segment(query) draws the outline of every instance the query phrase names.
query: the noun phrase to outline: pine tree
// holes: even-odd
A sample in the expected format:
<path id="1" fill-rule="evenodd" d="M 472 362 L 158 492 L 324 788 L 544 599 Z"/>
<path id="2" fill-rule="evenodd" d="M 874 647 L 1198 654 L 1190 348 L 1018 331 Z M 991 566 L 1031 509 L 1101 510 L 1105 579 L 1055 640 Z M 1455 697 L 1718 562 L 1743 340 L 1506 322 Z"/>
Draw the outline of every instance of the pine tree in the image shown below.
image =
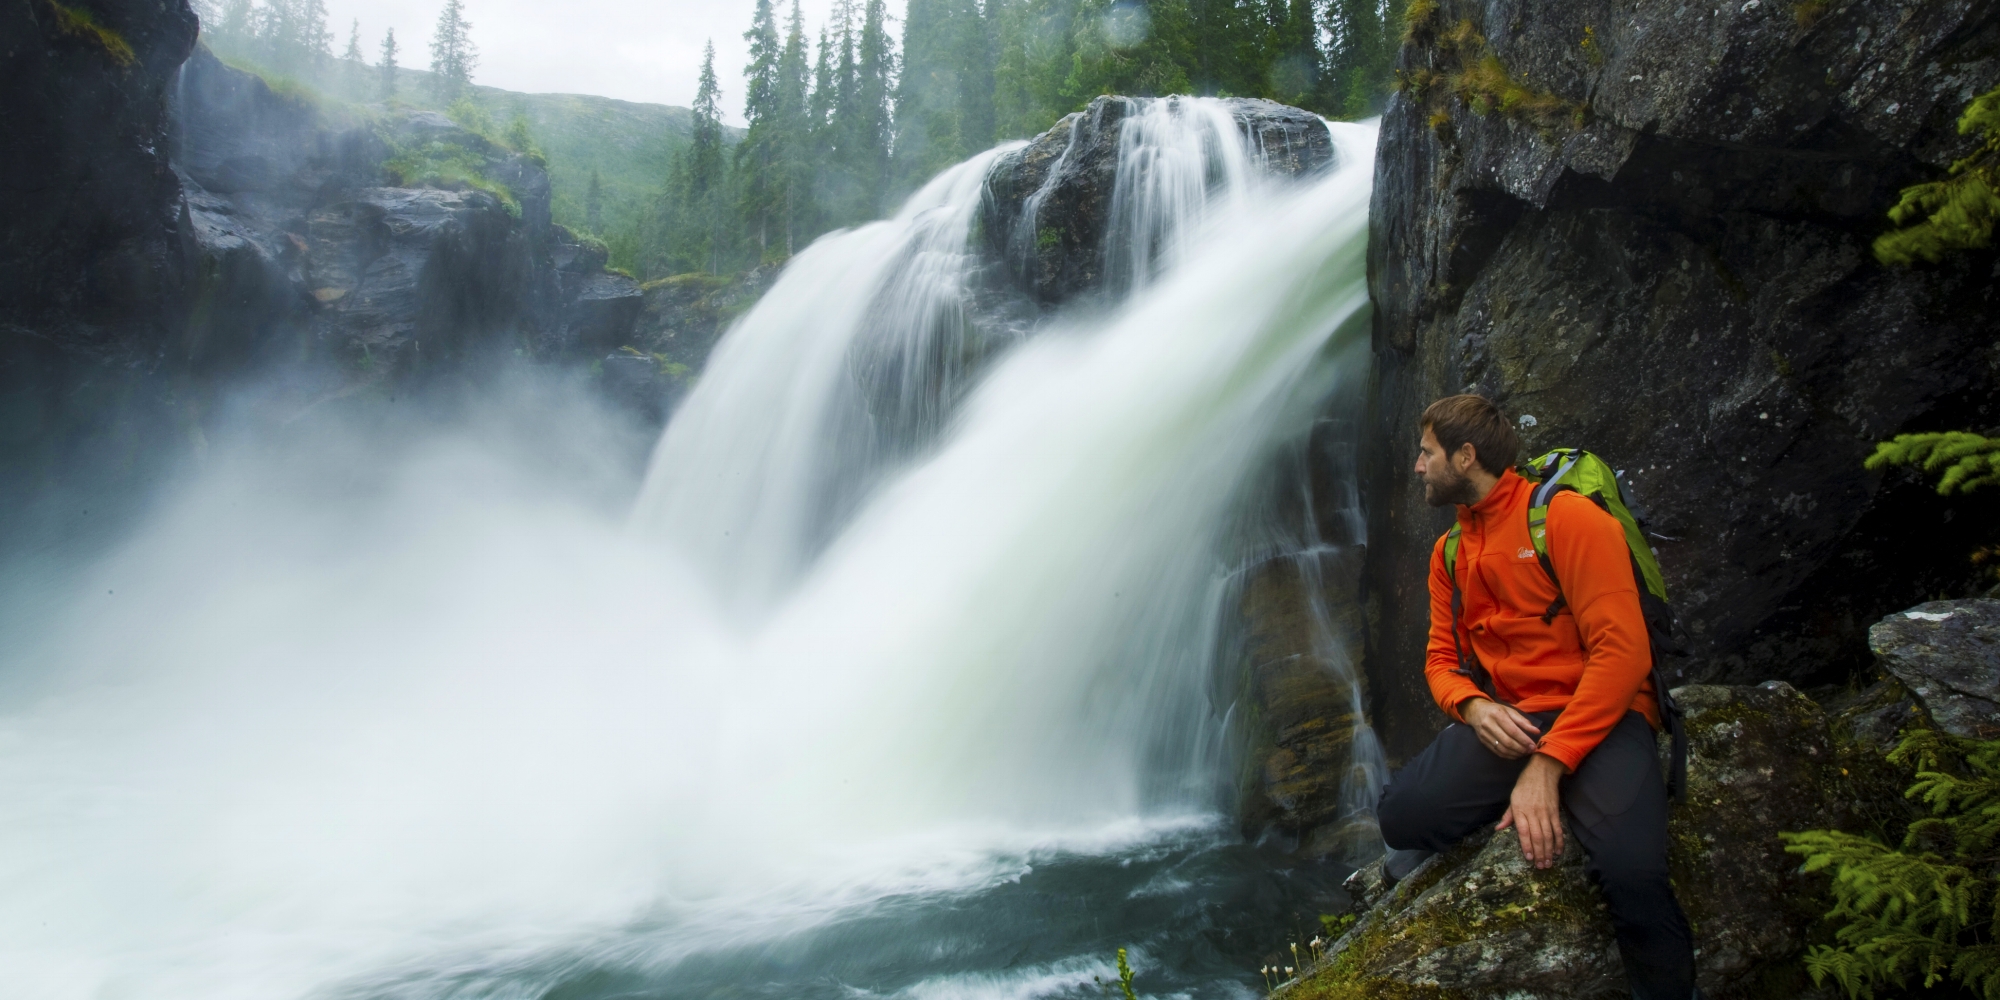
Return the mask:
<path id="1" fill-rule="evenodd" d="M 1937 263 L 1948 253 L 1990 246 L 1996 221 L 2000 221 L 2000 88 L 1976 97 L 1961 115 L 1958 128 L 1961 135 L 1978 135 L 1981 143 L 1970 155 L 1951 164 L 1947 178 L 1906 188 L 1888 215 L 1901 228 L 1879 237 L 1874 244 L 1875 256 L 1886 265 L 1909 266 L 1920 260 Z"/>
<path id="2" fill-rule="evenodd" d="M 772 222 L 780 204 L 781 187 L 779 155 L 781 143 L 778 101 L 780 61 L 782 50 L 771 0 L 756 0 L 752 26 L 743 36 L 749 44 L 750 62 L 744 69 L 746 136 L 736 150 L 736 167 L 741 197 L 739 212 L 757 234 L 760 258 L 768 252 Z"/>
<path id="3" fill-rule="evenodd" d="M 771 0 L 756 0 L 752 26 L 743 36 L 748 44 L 750 60 L 744 71 L 745 85 L 745 118 L 752 131 L 759 122 L 768 122 L 774 117 L 782 50 Z"/>
<path id="4" fill-rule="evenodd" d="M 358 22 L 358 18 L 351 21 L 350 36 L 341 57 L 343 63 L 351 65 L 360 65 L 366 62 L 360 44 Z"/>
<path id="5" fill-rule="evenodd" d="M 433 83 L 441 100 L 451 100 L 464 95 L 471 85 L 472 74 L 478 59 L 476 48 L 470 38 L 471 23 L 465 19 L 462 0 L 446 0 L 439 17 L 430 48 Z"/>
<path id="6" fill-rule="evenodd" d="M 891 97 L 895 57 L 886 24 L 886 0 L 866 0 L 858 47 L 855 79 L 854 122 L 850 133 L 854 146 L 849 162 L 858 182 L 858 219 L 872 218 L 880 211 L 882 198 L 888 187 L 892 120 Z"/>
<path id="7" fill-rule="evenodd" d="M 697 195 L 705 194 L 720 182 L 723 163 L 720 112 L 721 91 L 714 66 L 714 49 L 711 41 L 706 44 L 696 97 L 692 106 L 693 116 L 690 149 L 690 185 Z"/>
<path id="8" fill-rule="evenodd" d="M 325 66 L 332 58 L 332 44 L 334 35 L 329 23 L 329 17 L 324 0 L 298 0 L 298 20 L 297 61 L 299 66 L 316 70 Z"/>
<path id="9" fill-rule="evenodd" d="M 777 90 L 774 96 L 779 140 L 777 155 L 781 180 L 779 192 L 787 255 L 796 252 L 796 242 L 811 223 L 810 181 L 813 165 L 809 158 L 813 131 L 809 113 L 810 72 L 808 67 L 803 15 L 799 0 L 793 0 L 784 47 L 779 62 Z"/>
<path id="10" fill-rule="evenodd" d="M 835 78 L 831 54 L 831 44 L 828 27 L 822 26 L 819 36 L 817 57 L 813 74 L 813 83 L 808 110 L 808 124 L 820 162 L 825 163 L 824 155 L 831 151 L 830 128 L 837 100 L 837 82 Z"/>
<path id="11" fill-rule="evenodd" d="M 397 91 L 397 62 L 398 48 L 392 27 L 386 31 L 381 48 L 378 68 L 381 96 L 383 100 L 393 99 Z"/>
<path id="12" fill-rule="evenodd" d="M 360 44 L 358 18 L 351 21 L 349 40 L 340 58 L 339 78 L 342 90 L 349 99 L 361 99 L 365 85 L 364 78 L 367 71 L 364 54 Z"/>
<path id="13" fill-rule="evenodd" d="M 720 113 L 721 91 L 714 67 L 714 52 L 712 40 L 706 45 L 693 112 L 691 142 L 687 153 L 684 201 L 688 219 L 699 231 L 696 259 L 705 259 L 703 266 L 713 274 L 719 270 L 720 236 L 719 206 L 724 167 Z"/>
<path id="14" fill-rule="evenodd" d="M 1283 17 L 1275 27 L 1270 78 L 1271 97 L 1283 103 L 1301 105 L 1312 103 L 1320 74 L 1322 57 L 1318 44 L 1319 28 L 1311 0 L 1290 0 L 1283 4 Z M 1280 7 L 1278 0 L 1274 0 L 1273 8 Z"/>
<path id="15" fill-rule="evenodd" d="M 903 44 L 904 63 L 896 94 L 894 147 L 898 175 L 909 187 L 935 172 L 940 167 L 965 156 L 956 53 L 948 40 L 954 28 L 952 0 L 909 0 L 905 14 Z"/>

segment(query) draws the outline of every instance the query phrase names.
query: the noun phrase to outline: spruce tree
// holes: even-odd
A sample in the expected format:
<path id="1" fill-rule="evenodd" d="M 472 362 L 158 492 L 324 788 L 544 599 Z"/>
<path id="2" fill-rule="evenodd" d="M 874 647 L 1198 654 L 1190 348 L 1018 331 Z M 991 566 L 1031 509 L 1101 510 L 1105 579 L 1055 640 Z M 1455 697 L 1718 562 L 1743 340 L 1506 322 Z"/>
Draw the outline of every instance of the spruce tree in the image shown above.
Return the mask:
<path id="1" fill-rule="evenodd" d="M 721 91 L 714 67 L 714 51 L 712 40 L 706 45 L 693 112 L 692 134 L 687 156 L 684 201 L 687 219 L 693 226 L 697 242 L 691 255 L 713 274 L 719 270 L 720 219 L 718 210 L 724 168 L 720 114 Z"/>
<path id="2" fill-rule="evenodd" d="M 350 36 L 341 57 L 343 62 L 350 65 L 361 65 L 366 61 L 361 48 L 359 39 L 358 18 L 351 21 Z"/>
<path id="3" fill-rule="evenodd" d="M 996 57 L 993 18 L 989 15 L 999 0 L 990 0 L 984 9 L 977 0 L 953 0 L 953 31 L 949 39 L 957 53 L 959 104 L 959 128 L 963 153 L 967 156 L 990 147 L 995 141 L 994 77 Z"/>
<path id="4" fill-rule="evenodd" d="M 741 196 L 739 211 L 757 235 L 760 259 L 768 250 L 774 214 L 778 211 L 781 187 L 779 153 L 782 144 L 778 109 L 779 67 L 782 51 L 771 0 L 756 0 L 751 28 L 744 34 L 751 58 L 744 71 L 746 89 L 744 111 L 747 127 L 744 141 L 736 149 L 736 168 Z"/>
<path id="5" fill-rule="evenodd" d="M 470 38 L 471 23 L 465 19 L 462 0 L 446 0 L 439 17 L 430 46 L 433 81 L 439 100 L 450 101 L 464 95 L 469 89 L 478 58 L 476 48 Z"/>
<path id="6" fill-rule="evenodd" d="M 813 164 L 809 158 L 812 130 L 808 107 L 810 84 L 803 16 L 799 0 L 793 0 L 783 51 L 780 58 L 775 101 L 778 142 L 779 198 L 787 255 L 796 252 L 796 245 L 812 215 L 809 191 Z"/>
<path id="7" fill-rule="evenodd" d="M 895 57 L 886 24 L 886 0 L 866 0 L 857 53 L 854 111 L 856 116 L 851 133 L 855 146 L 849 162 L 858 182 L 858 219 L 872 218 L 880 211 L 882 198 L 888 187 L 892 119 L 891 88 Z"/>
<path id="8" fill-rule="evenodd" d="M 1269 81 L 1272 99 L 1292 105 L 1312 104 L 1320 73 L 1322 56 L 1318 44 L 1319 27 L 1311 0 L 1291 0 L 1283 3 L 1273 0 L 1274 13 L 1281 6 L 1283 15 L 1275 27 Z"/>
<path id="9" fill-rule="evenodd" d="M 895 154 L 897 175 L 905 187 L 913 187 L 942 166 L 963 158 L 965 145 L 957 59 L 962 56 L 949 41 L 954 28 L 952 0 L 909 0 L 904 21 L 903 51 L 904 61 L 895 99 Z"/>
<path id="10" fill-rule="evenodd" d="M 340 60 L 340 76 L 342 88 L 349 99 L 360 99 L 364 88 L 364 76 L 366 72 L 365 56 L 360 46 L 358 19 L 352 19 L 349 38 Z"/>
<path id="11" fill-rule="evenodd" d="M 381 48 L 378 67 L 380 95 L 383 100 L 393 99 L 397 91 L 397 61 L 398 49 L 393 28 L 386 31 Z"/>
<path id="12" fill-rule="evenodd" d="M 332 58 L 332 43 L 334 35 L 329 23 L 329 16 L 324 0 L 297 0 L 298 25 L 297 54 L 300 68 L 317 70 L 325 66 Z"/>

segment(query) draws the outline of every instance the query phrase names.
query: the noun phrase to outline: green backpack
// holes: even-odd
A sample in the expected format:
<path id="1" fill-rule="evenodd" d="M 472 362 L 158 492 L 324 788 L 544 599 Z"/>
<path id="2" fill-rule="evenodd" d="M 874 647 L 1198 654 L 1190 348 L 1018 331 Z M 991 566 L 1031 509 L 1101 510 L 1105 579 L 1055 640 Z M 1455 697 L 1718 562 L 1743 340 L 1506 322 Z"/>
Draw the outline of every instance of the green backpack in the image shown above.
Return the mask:
<path id="1" fill-rule="evenodd" d="M 1576 448 L 1557 448 L 1537 458 L 1516 471 L 1534 485 L 1527 514 L 1529 533 L 1538 561 L 1559 593 L 1541 617 L 1545 624 L 1552 624 L 1566 602 L 1548 552 L 1546 520 L 1550 502 L 1558 492 L 1573 491 L 1585 496 L 1614 517 L 1624 529 L 1642 613 L 1648 627 L 1652 664 L 1651 677 L 1661 715 L 1672 737 L 1672 754 L 1668 780 L 1671 796 L 1679 799 L 1685 791 L 1687 748 L 1682 711 L 1669 692 L 1660 665 L 1662 655 L 1687 655 L 1676 637 L 1678 627 L 1653 550 L 1646 541 L 1639 521 L 1623 497 L 1616 472 L 1595 454 Z M 1494 696 L 1494 682 L 1476 656 L 1466 651 L 1459 636 L 1464 596 L 1456 578 L 1460 526 L 1455 522 L 1444 536 L 1444 564 L 1452 585 L 1453 639 L 1459 665 L 1457 672 L 1473 680 L 1482 690 Z"/>

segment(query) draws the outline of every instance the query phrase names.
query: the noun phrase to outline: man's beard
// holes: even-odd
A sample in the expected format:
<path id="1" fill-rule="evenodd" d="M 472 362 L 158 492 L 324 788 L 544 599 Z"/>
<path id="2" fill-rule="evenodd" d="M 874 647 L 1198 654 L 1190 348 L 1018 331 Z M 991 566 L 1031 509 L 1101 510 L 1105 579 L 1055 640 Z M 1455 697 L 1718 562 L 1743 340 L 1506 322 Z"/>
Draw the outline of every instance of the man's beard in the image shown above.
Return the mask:
<path id="1" fill-rule="evenodd" d="M 1438 474 L 1437 480 L 1428 477 L 1424 479 L 1426 502 L 1432 506 L 1439 507 L 1461 504 L 1470 505 L 1478 501 L 1477 490 L 1471 479 L 1446 466 Z"/>

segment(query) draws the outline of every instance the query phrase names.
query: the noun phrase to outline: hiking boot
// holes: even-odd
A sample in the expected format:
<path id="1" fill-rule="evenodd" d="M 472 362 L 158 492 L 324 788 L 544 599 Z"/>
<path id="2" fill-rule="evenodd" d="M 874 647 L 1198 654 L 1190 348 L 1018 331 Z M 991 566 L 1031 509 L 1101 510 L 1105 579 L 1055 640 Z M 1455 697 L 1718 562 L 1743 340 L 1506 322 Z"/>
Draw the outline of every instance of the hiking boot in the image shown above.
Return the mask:
<path id="1" fill-rule="evenodd" d="M 1420 849 L 1406 850 L 1392 850 L 1385 856 L 1382 869 L 1387 886 L 1392 887 L 1404 879 L 1414 870 L 1438 852 Z"/>

